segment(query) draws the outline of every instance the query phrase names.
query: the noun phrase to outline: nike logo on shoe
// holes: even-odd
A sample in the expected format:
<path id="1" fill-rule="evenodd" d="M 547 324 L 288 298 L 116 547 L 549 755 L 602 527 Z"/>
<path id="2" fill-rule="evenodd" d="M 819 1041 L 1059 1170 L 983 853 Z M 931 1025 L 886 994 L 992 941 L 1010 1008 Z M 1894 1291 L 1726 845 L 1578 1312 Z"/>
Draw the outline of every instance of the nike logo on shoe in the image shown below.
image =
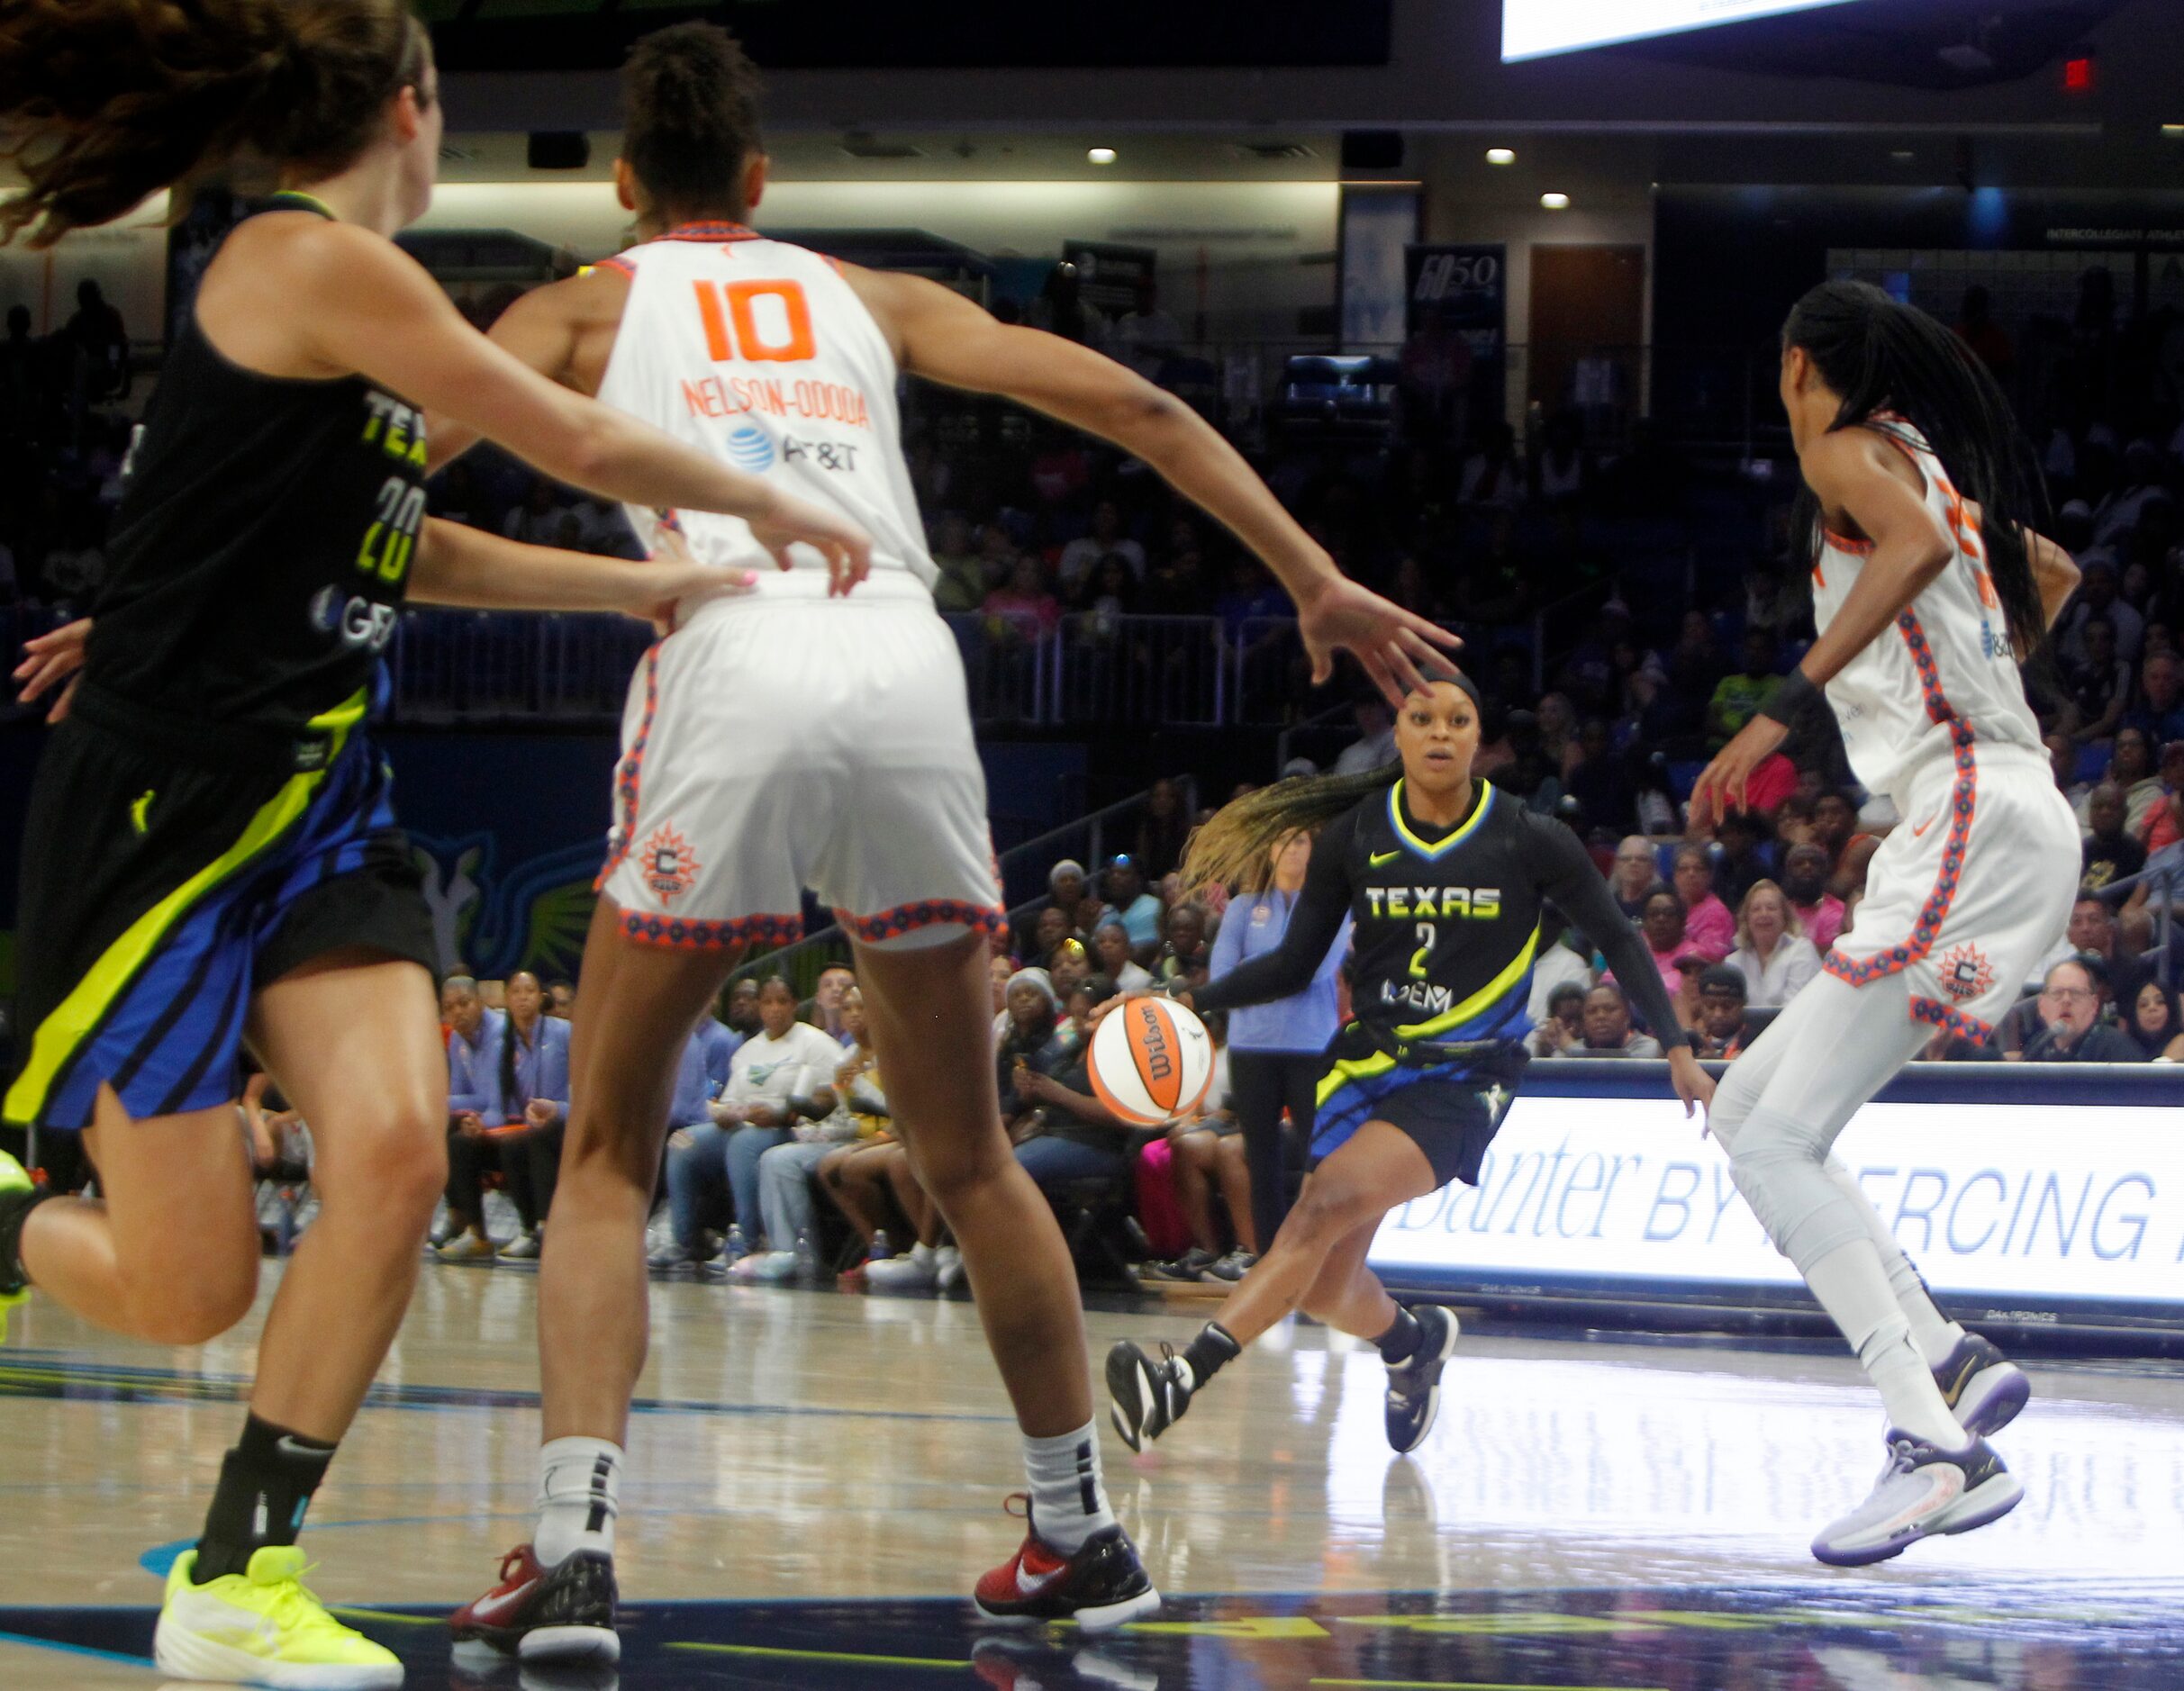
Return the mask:
<path id="1" fill-rule="evenodd" d="M 538 1586 L 539 1580 L 535 1578 L 523 1582 L 511 1590 L 490 1594 L 476 1600 L 471 1606 L 473 1615 L 479 1620 L 490 1623 L 496 1621 L 503 1614 L 520 1605 L 524 1598 Z"/>

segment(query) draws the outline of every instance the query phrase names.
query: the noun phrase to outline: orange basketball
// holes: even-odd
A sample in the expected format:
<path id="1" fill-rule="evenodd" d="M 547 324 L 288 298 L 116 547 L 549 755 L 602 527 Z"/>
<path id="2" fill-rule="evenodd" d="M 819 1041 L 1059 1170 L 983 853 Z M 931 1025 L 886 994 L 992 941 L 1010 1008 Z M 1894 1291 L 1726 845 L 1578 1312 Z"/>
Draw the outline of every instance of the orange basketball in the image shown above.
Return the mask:
<path id="1" fill-rule="evenodd" d="M 1117 1116 L 1137 1126 L 1155 1126 L 1189 1112 L 1201 1102 L 1212 1078 L 1213 1045 L 1205 1026 L 1192 1011 L 1163 997 L 1130 999 L 1101 1021 L 1092 1039 L 1088 1067 L 1095 1095 Z"/>

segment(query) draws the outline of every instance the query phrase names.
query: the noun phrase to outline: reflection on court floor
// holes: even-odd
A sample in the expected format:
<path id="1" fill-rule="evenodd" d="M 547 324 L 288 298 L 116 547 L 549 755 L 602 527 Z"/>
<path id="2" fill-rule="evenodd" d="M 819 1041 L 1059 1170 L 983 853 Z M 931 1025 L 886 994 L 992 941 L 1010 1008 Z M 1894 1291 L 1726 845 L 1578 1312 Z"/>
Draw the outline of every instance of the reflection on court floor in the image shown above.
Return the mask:
<path id="1" fill-rule="evenodd" d="M 2039 1396 L 2000 1442 L 2030 1496 L 2004 1524 L 1857 1574 L 1818 1569 L 1804 1548 L 1813 1528 L 1862 1494 L 1880 1460 L 1879 1415 L 1850 1359 L 1834 1346 L 1589 1343 L 1572 1335 L 1468 1335 L 1451 1370 L 1443 1422 L 1414 1459 L 1391 1458 L 1380 1431 L 1383 1372 L 1372 1351 L 1311 1326 L 1277 1334 L 1233 1368 L 1153 1452 L 1134 1460 L 1108 1442 L 1110 1489 L 1171 1605 L 1156 1623 L 1089 1641 L 1068 1630 L 982 1631 L 963 1594 L 1021 1531 L 998 1506 L 1018 1481 L 1011 1421 L 967 1304 L 689 1286 L 661 1287 L 624 1491 L 625 1663 L 613 1679 L 557 1678 L 451 1655 L 443 1621 L 529 1530 L 538 1432 L 529 1275 L 433 1268 L 305 1535 L 319 1590 L 411 1664 L 411 1686 L 918 1686 L 1255 1688 L 1339 1686 L 1771 1691 L 2150 1691 L 2184 1686 L 2184 1370 L 2174 1364 L 2029 1362 Z M 34 1300 L 0 1358 L 0 1686 L 10 1691 L 159 1685 L 148 1659 L 158 1576 L 195 1534 L 247 1387 L 257 1320 L 201 1353 L 119 1343 Z M 1154 1310 L 1094 1314 L 1092 1340 L 1184 1341 L 1199 1320 Z"/>

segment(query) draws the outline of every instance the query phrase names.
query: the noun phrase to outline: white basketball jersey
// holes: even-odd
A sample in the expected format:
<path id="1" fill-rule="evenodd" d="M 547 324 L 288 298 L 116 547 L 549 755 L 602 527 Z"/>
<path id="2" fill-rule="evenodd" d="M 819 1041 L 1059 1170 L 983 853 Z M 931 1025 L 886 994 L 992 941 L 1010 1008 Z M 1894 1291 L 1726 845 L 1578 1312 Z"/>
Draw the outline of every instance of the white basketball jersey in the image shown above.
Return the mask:
<path id="1" fill-rule="evenodd" d="M 1951 756 L 1958 747 L 2003 742 L 2043 753 L 2040 729 L 2025 698 L 2007 623 L 1989 571 L 1985 545 L 1941 462 L 1920 433 L 1902 417 L 1880 415 L 1873 420 L 1877 431 L 1908 455 L 1925 480 L 1927 507 L 1956 542 L 1957 556 L 1884 634 L 1853 658 L 1825 691 L 1841 728 L 1851 765 L 1866 788 L 1898 798 L 1928 759 Z M 1813 583 L 1816 624 L 1824 631 L 1847 598 L 1873 545 L 1825 531 Z"/>
<path id="2" fill-rule="evenodd" d="M 829 258 L 730 223 L 688 224 L 605 262 L 630 276 L 630 294 L 598 397 L 736 468 L 775 479 L 786 489 L 851 517 L 872 536 L 874 574 L 913 578 L 929 591 L 935 577 L 901 443 L 894 357 L 878 324 Z M 674 514 L 695 558 L 707 564 L 773 572 L 775 564 L 740 518 L 681 510 Z M 664 513 L 630 508 L 639 538 L 649 549 Z M 819 553 L 801 547 L 793 555 L 800 568 L 825 573 Z"/>

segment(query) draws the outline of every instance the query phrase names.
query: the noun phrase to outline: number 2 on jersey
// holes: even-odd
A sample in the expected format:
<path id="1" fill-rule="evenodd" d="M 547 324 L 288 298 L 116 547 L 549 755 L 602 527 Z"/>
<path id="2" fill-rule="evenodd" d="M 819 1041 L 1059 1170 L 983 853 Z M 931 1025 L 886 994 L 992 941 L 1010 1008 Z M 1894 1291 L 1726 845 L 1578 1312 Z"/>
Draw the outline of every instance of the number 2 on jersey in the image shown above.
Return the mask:
<path id="1" fill-rule="evenodd" d="M 1428 978 L 1428 960 L 1437 942 L 1436 926 L 1427 921 L 1416 924 L 1415 933 L 1420 943 L 1409 965 L 1409 973 L 1411 979 L 1425 980 Z"/>
<path id="2" fill-rule="evenodd" d="M 748 362 L 791 362 L 811 359 L 816 352 L 811 312 L 802 284 L 793 279 L 766 279 L 722 284 L 701 278 L 693 284 L 709 354 L 715 363 L 740 357 Z M 778 301 L 778 309 L 766 311 L 762 323 L 757 302 Z"/>

